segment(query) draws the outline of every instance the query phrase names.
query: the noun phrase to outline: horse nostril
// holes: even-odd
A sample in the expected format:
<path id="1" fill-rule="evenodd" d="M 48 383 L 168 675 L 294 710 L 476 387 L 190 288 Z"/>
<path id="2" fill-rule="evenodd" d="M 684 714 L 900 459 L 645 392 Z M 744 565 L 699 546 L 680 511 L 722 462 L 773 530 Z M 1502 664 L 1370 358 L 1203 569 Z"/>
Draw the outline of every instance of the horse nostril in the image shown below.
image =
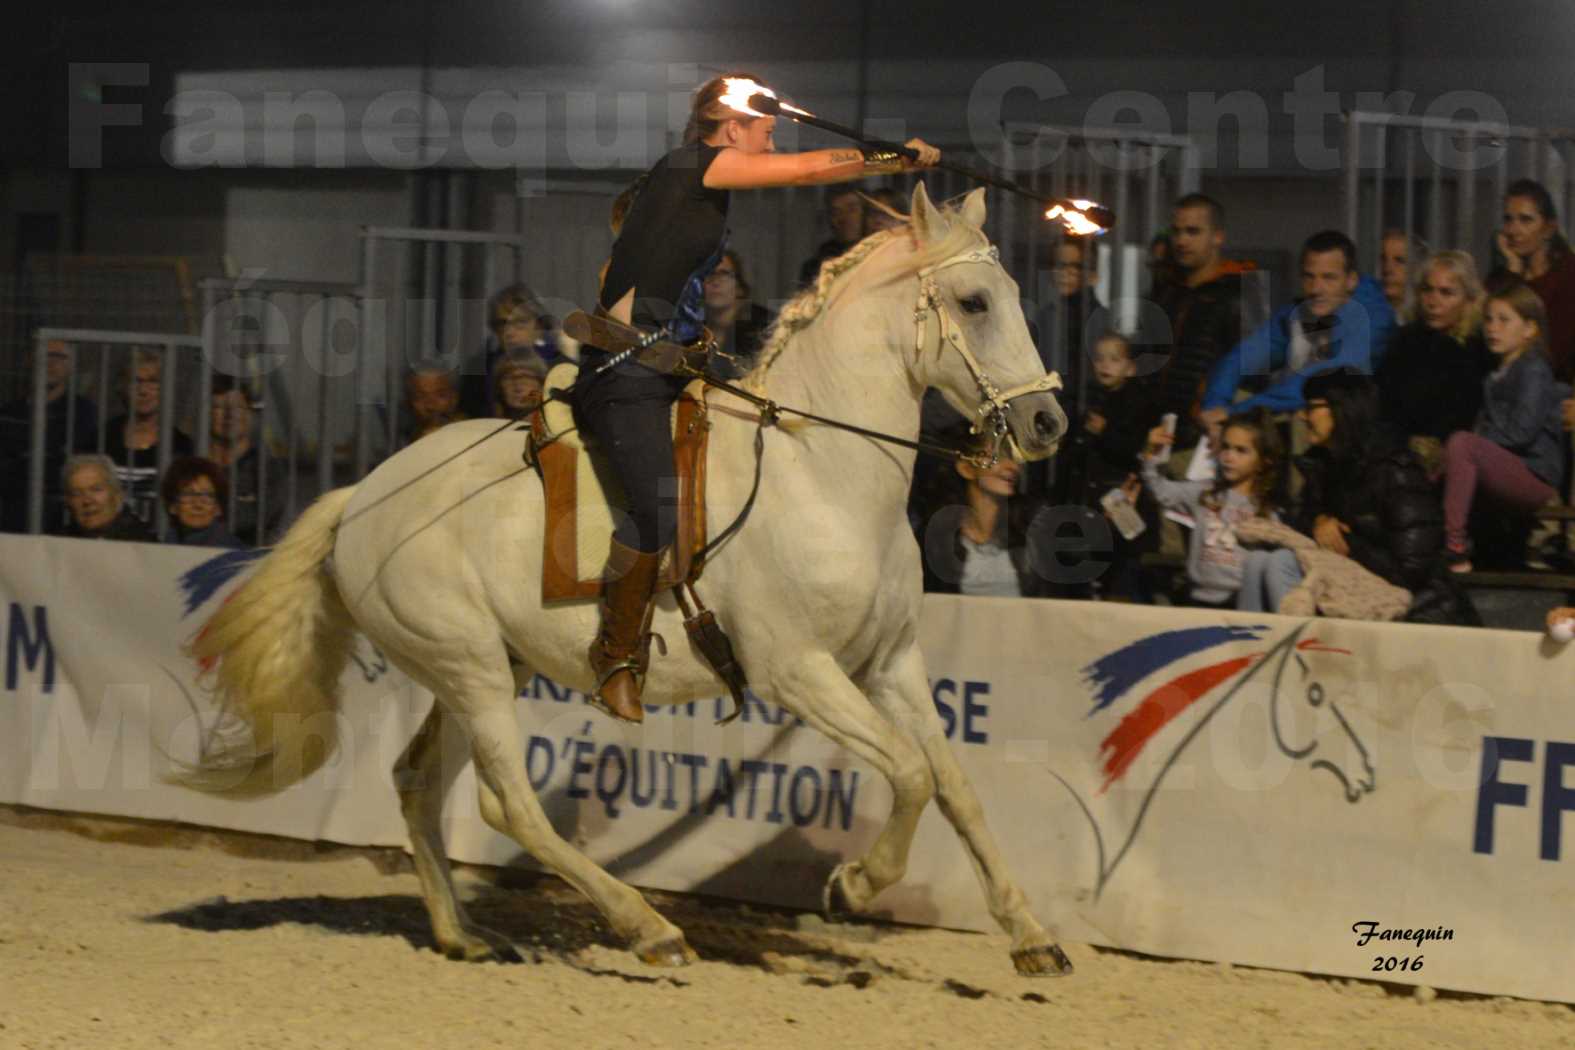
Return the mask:
<path id="1" fill-rule="evenodd" d="M 1033 422 L 1036 433 L 1042 439 L 1049 440 L 1059 436 L 1059 425 L 1054 415 L 1048 411 L 1040 410 L 1034 415 Z"/>

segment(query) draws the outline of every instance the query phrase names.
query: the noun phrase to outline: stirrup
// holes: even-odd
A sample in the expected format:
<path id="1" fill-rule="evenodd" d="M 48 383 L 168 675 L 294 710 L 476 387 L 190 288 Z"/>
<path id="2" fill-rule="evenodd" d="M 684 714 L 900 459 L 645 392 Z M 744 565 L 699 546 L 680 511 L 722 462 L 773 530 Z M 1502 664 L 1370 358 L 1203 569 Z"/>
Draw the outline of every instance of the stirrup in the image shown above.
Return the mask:
<path id="1" fill-rule="evenodd" d="M 599 676 L 595 689 L 586 696 L 588 704 L 618 722 L 636 723 L 614 711 L 611 706 L 602 697 L 602 689 L 609 680 L 616 675 L 626 671 L 634 677 L 638 692 L 643 696 L 645 677 L 636 658 L 630 657 L 617 662 Z"/>

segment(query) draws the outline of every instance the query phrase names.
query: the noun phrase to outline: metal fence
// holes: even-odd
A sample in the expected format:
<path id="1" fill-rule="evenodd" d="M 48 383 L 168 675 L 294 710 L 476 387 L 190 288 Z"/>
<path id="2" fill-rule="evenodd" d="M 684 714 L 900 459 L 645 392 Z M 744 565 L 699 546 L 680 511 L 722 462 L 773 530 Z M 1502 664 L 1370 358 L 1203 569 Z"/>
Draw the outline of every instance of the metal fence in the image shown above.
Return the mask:
<path id="1" fill-rule="evenodd" d="M 343 327 L 360 325 L 357 289 L 351 284 L 270 279 L 210 279 L 200 282 L 203 303 L 202 360 L 196 395 L 196 454 L 207 457 L 213 437 L 212 384 L 214 373 L 235 377 L 249 405 L 250 446 L 263 451 L 277 467 L 257 477 L 258 535 L 239 537 L 249 542 L 264 542 L 267 520 L 291 517 L 312 495 L 353 479 L 351 461 L 357 393 L 356 347 L 344 347 Z M 230 520 L 235 521 L 239 489 L 232 474 Z M 270 480 L 282 484 L 283 492 L 270 491 Z"/>
<path id="2" fill-rule="evenodd" d="M 488 331 L 485 311 L 488 300 L 503 287 L 522 279 L 525 242 L 521 235 L 456 230 L 368 227 L 362 231 L 358 310 L 357 394 L 354 453 L 355 477 L 366 473 L 376 450 L 385 454 L 400 445 L 402 386 L 410 366 L 429 360 L 469 373 L 481 367 Z"/>
<path id="3" fill-rule="evenodd" d="M 128 375 L 138 354 L 160 363 L 156 457 L 141 461 L 133 449 L 119 462 L 125 483 L 152 470 L 155 488 L 173 458 L 177 416 L 177 397 L 171 395 L 183 379 L 183 364 L 188 381 L 200 356 L 201 342 L 196 336 L 45 327 L 35 331 L 27 460 L 26 519 L 28 532 L 44 532 L 47 503 L 53 516 L 59 514 L 57 479 L 46 477 L 46 467 L 64 463 L 69 455 L 84 452 L 110 453 L 115 441 L 107 411 L 112 402 L 113 374 Z M 65 378 L 63 427 L 66 440 L 62 447 L 51 448 L 48 436 L 49 349 L 58 343 L 70 357 L 70 370 Z M 155 498 L 145 512 L 161 539 L 168 528 L 164 508 Z M 90 387 L 78 380 L 84 371 L 92 378 L 92 398 L 82 392 Z M 133 408 L 128 387 L 127 405 L 128 417 Z M 83 416 L 90 417 L 91 425 L 83 427 Z M 63 524 L 56 516 L 50 527 Z"/>
<path id="4" fill-rule="evenodd" d="M 1437 250 L 1456 248 L 1469 252 L 1487 273 L 1496 267 L 1494 236 L 1506 187 L 1515 179 L 1530 178 L 1544 184 L 1567 218 L 1575 204 L 1575 180 L 1569 177 L 1575 156 L 1575 132 L 1358 111 L 1346 115 L 1342 192 L 1346 233 L 1358 244 L 1360 257 L 1377 272 L 1384 231 L 1399 230 Z"/>

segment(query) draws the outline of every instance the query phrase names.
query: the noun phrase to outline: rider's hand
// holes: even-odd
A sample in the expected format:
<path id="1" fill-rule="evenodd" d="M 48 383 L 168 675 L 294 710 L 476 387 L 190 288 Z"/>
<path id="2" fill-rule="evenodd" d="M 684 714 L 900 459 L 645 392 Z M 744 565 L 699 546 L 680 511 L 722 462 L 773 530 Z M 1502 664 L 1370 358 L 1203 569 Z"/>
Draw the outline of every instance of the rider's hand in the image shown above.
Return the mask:
<path id="1" fill-rule="evenodd" d="M 940 161 L 941 153 L 939 149 L 916 137 L 907 141 L 905 145 L 908 149 L 915 150 L 919 155 L 916 160 L 904 158 L 904 169 L 909 170 L 932 167 Z"/>
<path id="2" fill-rule="evenodd" d="M 1313 531 L 1313 537 L 1321 548 L 1343 556 L 1349 556 L 1350 550 L 1343 536 L 1351 531 L 1349 526 L 1333 516 L 1323 515 L 1316 519 Z"/>

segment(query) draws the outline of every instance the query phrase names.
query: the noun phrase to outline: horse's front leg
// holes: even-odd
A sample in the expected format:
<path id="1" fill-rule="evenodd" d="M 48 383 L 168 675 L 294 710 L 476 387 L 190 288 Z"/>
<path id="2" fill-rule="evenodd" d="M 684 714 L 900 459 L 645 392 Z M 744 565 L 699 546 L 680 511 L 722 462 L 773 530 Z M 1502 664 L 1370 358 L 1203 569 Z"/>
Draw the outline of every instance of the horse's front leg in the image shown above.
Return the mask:
<path id="1" fill-rule="evenodd" d="M 934 705 L 921 655 L 915 644 L 894 661 L 891 673 L 891 693 L 881 692 L 882 701 L 891 696 L 902 703 L 903 713 L 893 712 L 893 720 L 909 729 L 926 758 L 933 777 L 937 803 L 962 840 L 982 886 L 991 915 L 1012 938 L 1011 955 L 1018 972 L 1028 976 L 1058 976 L 1072 973 L 1072 964 L 1056 942 L 1029 910 L 1025 895 L 1011 876 L 988 824 L 977 795 L 950 746 Z"/>
<path id="2" fill-rule="evenodd" d="M 773 699 L 801 717 L 804 721 L 874 767 L 892 784 L 893 800 L 890 816 L 871 849 L 860 859 L 839 865 L 831 873 L 822 896 L 828 916 L 863 911 L 882 890 L 903 878 L 916 825 L 934 790 L 929 763 L 910 735 L 902 731 L 855 685 L 828 654 L 818 653 L 793 662 L 793 671 L 773 679 Z"/>

